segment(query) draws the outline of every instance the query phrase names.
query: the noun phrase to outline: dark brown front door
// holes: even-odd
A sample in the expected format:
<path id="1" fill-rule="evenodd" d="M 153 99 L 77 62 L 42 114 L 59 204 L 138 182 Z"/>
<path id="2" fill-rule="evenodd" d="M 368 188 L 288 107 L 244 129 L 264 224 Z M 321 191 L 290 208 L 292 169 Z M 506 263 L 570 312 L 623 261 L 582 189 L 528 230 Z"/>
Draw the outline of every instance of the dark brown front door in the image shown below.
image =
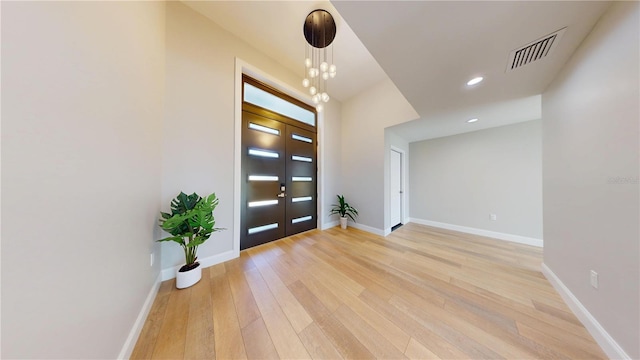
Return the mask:
<path id="1" fill-rule="evenodd" d="M 261 115 L 244 110 L 242 126 L 242 176 L 241 217 L 241 250 L 315 228 L 317 223 L 316 136 L 314 132 L 292 125 L 293 121 L 283 122 L 264 116 L 267 112 L 261 111 Z"/>

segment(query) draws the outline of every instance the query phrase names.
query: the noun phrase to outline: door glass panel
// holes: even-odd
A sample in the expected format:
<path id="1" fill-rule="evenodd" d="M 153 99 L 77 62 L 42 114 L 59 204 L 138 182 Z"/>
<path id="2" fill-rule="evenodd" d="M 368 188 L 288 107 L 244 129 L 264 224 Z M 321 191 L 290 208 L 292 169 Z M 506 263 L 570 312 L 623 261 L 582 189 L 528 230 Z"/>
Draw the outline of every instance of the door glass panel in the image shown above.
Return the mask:
<path id="1" fill-rule="evenodd" d="M 315 127 L 315 114 L 312 112 L 270 93 L 245 82 L 244 85 L 244 101 L 278 113 L 310 125 Z"/>
<path id="2" fill-rule="evenodd" d="M 278 181 L 279 179 L 279 177 L 277 176 L 273 176 L 255 175 L 250 175 L 248 178 L 249 181 Z"/>
<path id="3" fill-rule="evenodd" d="M 301 136 L 296 134 L 292 134 L 292 139 L 309 143 L 312 143 L 312 139 L 311 139 L 307 137 Z"/>
<path id="4" fill-rule="evenodd" d="M 295 182 L 301 182 L 299 181 L 305 182 L 309 182 L 313 180 L 311 177 L 292 177 L 292 181 Z"/>
<path id="5" fill-rule="evenodd" d="M 298 197 L 292 198 L 292 202 L 294 203 L 299 202 L 311 201 L 312 199 L 311 195 L 306 197 Z"/>
<path id="6" fill-rule="evenodd" d="M 299 223 L 304 221 L 308 221 L 312 219 L 312 216 L 303 216 L 305 217 L 301 217 L 292 219 L 292 224 L 294 224 Z"/>
<path id="7" fill-rule="evenodd" d="M 312 162 L 312 158 L 300 156 L 294 155 L 290 158 L 292 158 L 292 160 L 297 161 L 308 162 Z"/>
<path id="8" fill-rule="evenodd" d="M 250 155 L 262 157 L 275 158 L 279 158 L 279 154 L 278 153 L 260 149 L 249 149 L 248 153 Z"/>
<path id="9" fill-rule="evenodd" d="M 259 233 L 264 231 L 278 228 L 278 223 L 274 223 L 266 225 L 250 228 L 248 229 L 248 233 L 251 234 Z"/>
<path id="10" fill-rule="evenodd" d="M 257 201 L 249 202 L 248 205 L 250 207 L 260 207 L 265 206 L 276 205 L 278 204 L 278 200 L 266 200 L 262 201 Z"/>
<path id="11" fill-rule="evenodd" d="M 252 129 L 279 136 L 280 135 L 280 131 L 277 129 L 275 129 L 260 125 L 252 123 L 249 123 L 249 128 Z"/>

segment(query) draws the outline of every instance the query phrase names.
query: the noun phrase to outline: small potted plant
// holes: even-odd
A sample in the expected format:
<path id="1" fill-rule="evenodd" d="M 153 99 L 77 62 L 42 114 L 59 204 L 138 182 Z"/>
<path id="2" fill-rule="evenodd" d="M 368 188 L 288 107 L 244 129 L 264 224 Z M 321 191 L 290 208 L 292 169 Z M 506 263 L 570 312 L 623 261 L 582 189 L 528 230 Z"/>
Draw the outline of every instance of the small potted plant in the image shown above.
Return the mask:
<path id="1" fill-rule="evenodd" d="M 176 287 L 180 289 L 195 285 L 201 278 L 201 268 L 197 260 L 197 250 L 199 246 L 209 239 L 212 233 L 223 229 L 215 228 L 215 222 L 213 211 L 219 203 L 215 193 L 202 198 L 196 193 L 188 195 L 182 192 L 171 201 L 171 213 L 161 212 L 160 227 L 173 236 L 158 240 L 159 242 L 168 241 L 173 241 L 177 243 L 183 248 L 185 256 L 185 263 L 178 271 L 176 275 Z"/>
<path id="2" fill-rule="evenodd" d="M 340 214 L 340 224 L 342 229 L 347 229 L 347 224 L 348 218 L 355 222 L 355 218 L 359 215 L 357 209 L 349 205 L 345 200 L 344 196 L 337 195 L 339 202 L 338 204 L 332 204 L 333 208 L 330 210 L 330 214 Z"/>

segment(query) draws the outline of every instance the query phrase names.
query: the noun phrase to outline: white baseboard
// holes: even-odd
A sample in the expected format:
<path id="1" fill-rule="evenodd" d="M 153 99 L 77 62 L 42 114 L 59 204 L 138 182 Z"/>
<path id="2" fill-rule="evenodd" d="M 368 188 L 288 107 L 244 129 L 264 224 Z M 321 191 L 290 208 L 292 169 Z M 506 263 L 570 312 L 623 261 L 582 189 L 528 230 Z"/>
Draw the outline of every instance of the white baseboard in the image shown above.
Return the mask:
<path id="1" fill-rule="evenodd" d="M 555 289 L 561 296 L 565 302 L 581 322 L 610 359 L 632 359 L 599 323 L 564 284 L 547 265 L 542 263 L 542 272 Z"/>
<path id="2" fill-rule="evenodd" d="M 339 221 L 333 221 L 328 223 L 322 224 L 321 229 L 321 230 L 325 230 L 339 225 Z"/>
<path id="3" fill-rule="evenodd" d="M 444 223 L 421 219 L 411 218 L 410 221 L 419 224 L 456 231 L 493 238 L 539 247 L 543 247 L 543 240 L 539 239 L 504 233 L 497 232 L 481 229 L 457 225 Z"/>
<path id="4" fill-rule="evenodd" d="M 129 359 L 132 353 L 152 306 L 159 289 L 161 282 L 161 274 L 158 275 L 138 315 L 135 322 L 118 356 L 118 359 Z"/>
<path id="5" fill-rule="evenodd" d="M 348 226 L 351 226 L 357 229 L 359 229 L 377 235 L 382 236 L 386 236 L 385 231 L 380 229 L 375 228 L 365 225 L 349 221 Z"/>
<path id="6" fill-rule="evenodd" d="M 231 250 L 226 252 L 198 260 L 202 267 L 205 268 L 227 261 L 235 258 L 239 256 L 239 252 L 237 251 Z M 179 265 L 174 267 L 163 269 L 161 272 L 162 278 L 162 282 L 176 277 L 176 273 L 182 265 Z"/>

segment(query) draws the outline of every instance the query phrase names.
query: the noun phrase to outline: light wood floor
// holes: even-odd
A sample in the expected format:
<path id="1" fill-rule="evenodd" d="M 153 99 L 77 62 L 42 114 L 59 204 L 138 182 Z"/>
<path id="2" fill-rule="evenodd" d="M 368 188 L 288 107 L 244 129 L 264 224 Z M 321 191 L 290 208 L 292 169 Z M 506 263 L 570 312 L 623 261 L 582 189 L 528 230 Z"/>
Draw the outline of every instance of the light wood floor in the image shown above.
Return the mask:
<path id="1" fill-rule="evenodd" d="M 203 279 L 196 285 L 186 290 L 176 290 L 174 280 L 163 283 L 133 353 L 132 359 L 239 359 L 368 358 L 517 359 L 530 358 L 553 359 L 606 359 L 605 355 L 540 272 L 542 253 L 538 248 L 408 223 L 384 238 L 351 228 L 308 232 L 242 252 L 240 258 L 203 270 Z"/>

